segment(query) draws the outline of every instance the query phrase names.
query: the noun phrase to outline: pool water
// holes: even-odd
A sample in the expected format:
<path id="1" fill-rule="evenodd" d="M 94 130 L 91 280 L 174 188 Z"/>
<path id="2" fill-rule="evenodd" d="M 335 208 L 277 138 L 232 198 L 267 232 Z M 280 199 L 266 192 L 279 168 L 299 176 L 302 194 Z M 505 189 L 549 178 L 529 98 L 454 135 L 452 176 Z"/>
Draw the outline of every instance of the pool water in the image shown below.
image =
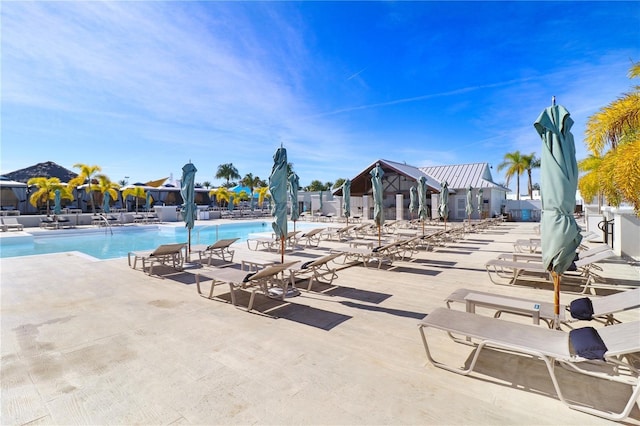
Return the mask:
<path id="1" fill-rule="evenodd" d="M 54 231 L 36 235 L 23 237 L 0 238 L 0 258 L 45 254 L 73 251 L 78 251 L 101 260 L 125 257 L 131 251 L 151 250 L 162 244 L 188 242 L 188 232 L 184 226 L 167 226 L 159 225 L 155 227 L 113 227 L 113 234 L 103 228 L 62 232 Z M 235 224 L 229 224 L 198 226 L 191 231 L 191 244 L 211 244 L 219 239 L 238 238 L 242 241 L 246 240 L 250 234 L 266 232 L 272 232 L 271 221 L 260 221 Z M 296 224 L 296 230 L 302 230 L 311 224 Z M 289 230 L 293 230 L 293 223 L 289 223 Z"/>

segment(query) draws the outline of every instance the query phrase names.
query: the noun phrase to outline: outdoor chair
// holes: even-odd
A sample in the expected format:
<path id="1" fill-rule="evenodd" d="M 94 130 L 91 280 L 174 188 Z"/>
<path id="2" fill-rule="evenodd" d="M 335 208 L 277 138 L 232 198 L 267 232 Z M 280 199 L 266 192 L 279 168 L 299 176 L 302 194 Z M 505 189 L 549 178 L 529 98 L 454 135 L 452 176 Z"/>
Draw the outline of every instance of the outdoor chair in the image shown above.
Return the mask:
<path id="1" fill-rule="evenodd" d="M 596 329 L 589 327 L 575 329 L 568 332 L 507 321 L 444 308 L 438 308 L 426 316 L 418 325 L 427 358 L 434 366 L 462 375 L 472 375 L 479 357 L 485 348 L 496 349 L 506 355 L 533 357 L 541 359 L 545 364 L 558 398 L 570 408 L 612 420 L 621 420 L 627 417 L 640 396 L 640 382 L 637 369 L 632 365 L 634 354 L 640 351 L 640 321 L 617 324 Z M 560 365 L 571 371 L 583 374 L 588 381 L 590 376 L 625 384 L 631 387 L 630 396 L 621 412 L 614 412 L 565 398 L 555 372 L 556 365 Z M 472 356 L 467 359 L 464 366 L 458 367 L 438 361 L 434 358 L 427 334 L 428 329 L 444 331 L 451 336 L 463 336 L 454 340 L 458 344 L 470 344 L 474 347 Z M 521 387 L 519 383 L 512 383 L 513 389 Z"/>
<path id="2" fill-rule="evenodd" d="M 321 234 L 326 228 L 314 228 L 304 233 L 297 239 L 297 243 L 303 240 L 306 247 L 317 247 L 320 243 L 321 238 Z"/>
<path id="3" fill-rule="evenodd" d="M 20 231 L 24 230 L 24 225 L 18 222 L 18 220 L 14 217 L 1 217 L 2 223 L 2 227 L 5 231 L 12 230 L 16 230 Z"/>
<path id="4" fill-rule="evenodd" d="M 224 261 L 233 262 L 233 258 L 235 251 L 230 249 L 231 244 L 237 241 L 240 238 L 233 238 L 229 239 L 222 239 L 217 241 L 213 244 L 205 246 L 206 245 L 200 245 L 192 246 L 192 252 L 198 252 L 200 263 L 203 263 L 203 257 L 208 257 L 207 265 L 211 265 L 212 257 L 216 256 L 220 258 Z M 226 258 L 228 256 L 228 261 Z"/>
<path id="5" fill-rule="evenodd" d="M 294 275 L 294 278 L 309 278 L 307 287 L 307 291 L 311 290 L 314 281 L 324 281 L 331 285 L 337 276 L 336 269 L 329 267 L 329 263 L 344 253 L 333 253 L 302 264 L 299 268 L 291 270 Z"/>
<path id="6" fill-rule="evenodd" d="M 159 264 L 167 265 L 169 262 L 175 270 L 182 271 L 184 260 L 186 256 L 187 243 L 174 243 L 172 244 L 165 244 L 158 246 L 154 251 L 136 252 L 128 252 L 128 263 L 131 268 L 135 269 L 139 259 L 142 263 L 142 270 L 145 271 L 148 264 L 148 274 L 152 276 L 154 265 Z"/>
<path id="7" fill-rule="evenodd" d="M 247 307 L 247 311 L 252 311 L 255 299 L 256 292 L 260 292 L 267 297 L 284 300 L 290 283 L 295 292 L 295 285 L 291 274 L 288 278 L 283 275 L 285 271 L 298 262 L 297 260 L 280 264 L 268 266 L 256 272 L 249 272 L 231 268 L 212 268 L 203 273 L 196 274 L 196 285 L 198 294 L 203 297 L 210 299 L 215 299 L 214 292 L 216 286 L 221 285 L 228 285 L 230 290 L 232 304 L 237 307 L 237 299 L 236 292 L 239 290 L 251 290 L 251 296 Z M 211 280 L 211 284 L 208 292 L 204 292 L 200 282 L 205 280 Z"/>

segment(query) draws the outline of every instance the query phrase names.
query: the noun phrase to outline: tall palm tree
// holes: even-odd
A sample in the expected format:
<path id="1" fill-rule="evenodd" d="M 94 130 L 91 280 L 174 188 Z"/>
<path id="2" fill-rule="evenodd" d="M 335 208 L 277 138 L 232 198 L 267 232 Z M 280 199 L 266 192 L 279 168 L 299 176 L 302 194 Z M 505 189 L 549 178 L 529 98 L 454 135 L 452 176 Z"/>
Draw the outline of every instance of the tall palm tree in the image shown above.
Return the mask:
<path id="1" fill-rule="evenodd" d="M 507 168 L 505 175 L 506 179 L 506 184 L 509 185 L 510 180 L 515 174 L 517 177 L 517 200 L 520 200 L 520 176 L 526 169 L 527 163 L 526 163 L 523 155 L 518 151 L 513 152 L 504 155 L 504 160 L 498 167 L 498 171 Z"/>
<path id="2" fill-rule="evenodd" d="M 226 187 L 230 187 L 230 179 L 240 179 L 240 175 L 236 167 L 231 163 L 227 163 L 219 165 L 215 177 L 218 179 L 226 179 Z"/>
<path id="3" fill-rule="evenodd" d="M 102 194 L 103 200 L 105 195 L 108 191 L 110 198 L 114 201 L 118 199 L 118 191 L 120 188 L 119 184 L 111 181 L 106 175 L 102 174 L 95 176 L 98 180 L 97 189 Z"/>
<path id="4" fill-rule="evenodd" d="M 636 214 L 640 215 L 640 168 L 638 164 L 640 160 L 640 86 L 635 86 L 632 90 L 603 108 L 588 119 L 585 135 L 585 144 L 594 156 L 602 159 L 595 167 L 600 178 L 597 182 L 599 191 L 606 197 L 608 203 L 618 205 L 625 200 L 633 204 Z M 629 74 L 630 79 L 640 77 L 640 61 L 632 65 Z M 588 174 L 580 178 L 579 185 L 585 178 L 587 183 L 582 182 L 582 186 L 586 186 L 593 178 Z"/>
<path id="5" fill-rule="evenodd" d="M 69 183 L 70 186 L 74 188 L 83 184 L 86 183 L 88 184 L 87 192 L 91 201 L 92 213 L 96 213 L 95 207 L 95 203 L 93 198 L 92 189 L 92 181 L 94 177 L 97 173 L 101 171 L 101 167 L 96 165 L 91 166 L 81 163 L 77 163 L 72 166 L 81 170 L 77 177 L 72 179 Z"/>
<path id="6" fill-rule="evenodd" d="M 135 197 L 136 205 L 136 213 L 138 212 L 139 202 L 140 199 L 145 200 L 146 198 L 146 193 L 143 187 L 139 186 L 133 186 L 125 189 L 122 193 L 123 203 L 129 195 Z"/>
<path id="7" fill-rule="evenodd" d="M 535 153 L 528 155 L 524 155 L 522 156 L 525 163 L 525 169 L 528 175 L 528 191 L 529 199 L 532 199 L 533 195 L 532 169 L 536 168 L 540 168 L 541 164 L 540 159 L 535 156 Z"/>
<path id="8" fill-rule="evenodd" d="M 253 174 L 249 173 L 247 173 L 240 183 L 244 186 L 245 186 L 249 187 L 251 200 L 253 200 L 254 194 L 254 189 L 259 186 L 261 185 L 262 181 L 258 176 L 253 177 Z"/>
<path id="9" fill-rule="evenodd" d="M 46 203 L 46 211 L 47 217 L 50 213 L 50 200 L 54 199 L 56 190 L 59 190 L 61 194 L 61 198 L 72 200 L 74 199 L 72 192 L 68 186 L 62 184 L 59 178 L 55 177 L 48 178 L 44 177 L 33 177 L 28 180 L 27 185 L 30 186 L 36 186 L 38 189 L 30 195 L 29 200 L 34 207 L 38 207 L 39 204 Z"/>

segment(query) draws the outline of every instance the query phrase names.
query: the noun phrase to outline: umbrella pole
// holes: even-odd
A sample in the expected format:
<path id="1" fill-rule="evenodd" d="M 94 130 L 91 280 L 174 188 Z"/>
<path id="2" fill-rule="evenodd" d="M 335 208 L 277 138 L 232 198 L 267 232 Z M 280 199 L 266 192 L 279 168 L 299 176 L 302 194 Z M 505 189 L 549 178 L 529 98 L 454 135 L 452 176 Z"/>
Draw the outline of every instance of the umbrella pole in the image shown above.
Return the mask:
<path id="1" fill-rule="evenodd" d="M 281 262 L 283 265 L 284 261 L 284 257 L 285 245 L 285 240 L 284 236 L 282 237 L 281 238 Z"/>
<path id="2" fill-rule="evenodd" d="M 377 245 L 381 246 L 381 227 L 379 223 L 378 226 L 378 242 L 379 244 Z"/>
<path id="3" fill-rule="evenodd" d="M 422 232 L 424 238 L 425 232 L 425 222 L 423 218 L 422 221 Z"/>
<path id="4" fill-rule="evenodd" d="M 187 262 L 190 262 L 191 246 L 191 229 L 188 229 L 188 241 L 187 258 Z"/>
<path id="5" fill-rule="evenodd" d="M 559 318 L 559 313 L 560 303 L 559 298 L 560 294 L 560 275 L 553 271 L 551 273 L 553 279 L 554 287 L 554 316 L 553 325 L 555 329 L 560 329 Z"/>

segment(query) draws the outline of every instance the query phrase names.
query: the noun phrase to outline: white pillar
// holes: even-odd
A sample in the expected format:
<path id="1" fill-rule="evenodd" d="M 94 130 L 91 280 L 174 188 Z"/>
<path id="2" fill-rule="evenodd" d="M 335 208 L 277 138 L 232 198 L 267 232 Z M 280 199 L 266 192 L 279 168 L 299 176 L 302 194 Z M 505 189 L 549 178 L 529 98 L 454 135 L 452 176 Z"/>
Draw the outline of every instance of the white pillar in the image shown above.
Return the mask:
<path id="1" fill-rule="evenodd" d="M 403 194 L 396 194 L 395 199 L 396 197 L 396 220 L 400 221 L 404 219 L 403 215 L 404 211 L 403 200 Z"/>

